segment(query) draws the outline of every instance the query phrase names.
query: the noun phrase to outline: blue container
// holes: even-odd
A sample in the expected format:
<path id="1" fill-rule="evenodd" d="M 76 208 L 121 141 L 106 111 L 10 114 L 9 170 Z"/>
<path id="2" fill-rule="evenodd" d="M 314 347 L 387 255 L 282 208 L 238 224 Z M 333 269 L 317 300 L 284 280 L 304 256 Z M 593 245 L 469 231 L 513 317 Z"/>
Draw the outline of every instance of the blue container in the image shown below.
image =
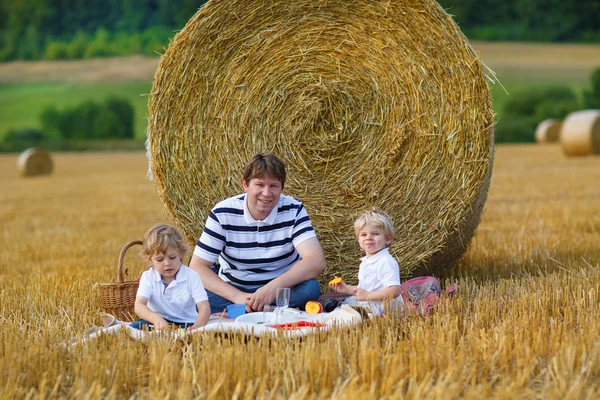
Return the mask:
<path id="1" fill-rule="evenodd" d="M 234 319 L 246 313 L 246 305 L 244 304 L 232 304 L 227 306 L 227 311 L 229 320 L 230 319 Z"/>

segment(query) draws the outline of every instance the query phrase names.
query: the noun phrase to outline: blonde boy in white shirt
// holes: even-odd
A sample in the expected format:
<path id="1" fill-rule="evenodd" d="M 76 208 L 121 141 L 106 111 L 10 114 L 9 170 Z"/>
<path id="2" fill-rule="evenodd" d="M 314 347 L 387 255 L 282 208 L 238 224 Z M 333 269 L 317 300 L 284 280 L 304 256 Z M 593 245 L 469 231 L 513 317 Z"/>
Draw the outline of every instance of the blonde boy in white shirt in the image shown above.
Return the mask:
<path id="1" fill-rule="evenodd" d="M 210 308 L 206 291 L 199 275 L 193 270 L 182 264 L 182 260 L 187 252 L 188 247 L 180 232 L 175 227 L 168 225 L 157 225 L 148 230 L 144 235 L 143 249 L 140 255 L 152 265 L 150 269 L 144 272 L 141 277 L 134 308 L 135 312 L 140 319 L 134 322 L 131 326 L 140 330 L 143 326 L 156 329 L 166 329 L 170 325 L 191 330 L 205 325 L 210 317 Z"/>
<path id="2" fill-rule="evenodd" d="M 355 235 L 361 249 L 365 252 L 365 256 L 361 260 L 358 275 L 359 282 L 357 286 L 349 285 L 343 282 L 329 284 L 337 292 L 353 296 L 346 299 L 343 303 L 368 307 L 374 314 L 379 315 L 383 314 L 385 301 L 390 302 L 392 308 L 397 308 L 399 303 L 404 304 L 400 295 L 400 276 L 398 263 L 391 255 L 388 250 L 393 240 L 395 229 L 389 215 L 376 207 L 362 214 L 355 222 L 354 227 Z"/>

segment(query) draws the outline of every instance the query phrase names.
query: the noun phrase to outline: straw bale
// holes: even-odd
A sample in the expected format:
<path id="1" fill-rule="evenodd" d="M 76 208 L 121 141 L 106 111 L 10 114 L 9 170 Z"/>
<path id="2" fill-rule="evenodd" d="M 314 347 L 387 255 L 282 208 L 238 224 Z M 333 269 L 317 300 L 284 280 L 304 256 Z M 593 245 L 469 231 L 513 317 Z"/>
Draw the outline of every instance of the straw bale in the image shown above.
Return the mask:
<path id="1" fill-rule="evenodd" d="M 20 154 L 17 160 L 17 166 L 22 176 L 27 176 L 50 175 L 53 169 L 53 162 L 49 153 L 43 149 L 37 148 L 29 148 Z"/>
<path id="2" fill-rule="evenodd" d="M 461 256 L 479 221 L 489 184 L 493 158 L 493 110 L 482 63 L 450 16 L 434 1 L 342 1 L 225 0 L 207 2 L 175 37 L 157 67 L 149 102 L 148 147 L 152 174 L 167 213 L 194 243 L 199 236 L 212 205 L 241 191 L 242 166 L 256 152 L 272 151 L 285 161 L 289 172 L 285 192 L 303 201 L 326 253 L 328 272 L 323 280 L 335 274 L 355 279 L 360 251 L 353 235 L 352 223 L 362 210 L 376 205 L 386 210 L 393 218 L 398 231 L 390 252 L 398 259 L 403 275 L 438 271 L 453 264 Z"/>
<path id="3" fill-rule="evenodd" d="M 546 119 L 539 123 L 536 129 L 535 134 L 535 138 L 537 143 L 553 143 L 559 141 L 560 133 L 562 122 L 556 119 Z"/>
<path id="4" fill-rule="evenodd" d="M 571 113 L 564 120 L 560 134 L 560 140 L 563 151 L 568 156 L 577 156 L 593 154 L 600 154 L 600 110 L 584 110 Z"/>

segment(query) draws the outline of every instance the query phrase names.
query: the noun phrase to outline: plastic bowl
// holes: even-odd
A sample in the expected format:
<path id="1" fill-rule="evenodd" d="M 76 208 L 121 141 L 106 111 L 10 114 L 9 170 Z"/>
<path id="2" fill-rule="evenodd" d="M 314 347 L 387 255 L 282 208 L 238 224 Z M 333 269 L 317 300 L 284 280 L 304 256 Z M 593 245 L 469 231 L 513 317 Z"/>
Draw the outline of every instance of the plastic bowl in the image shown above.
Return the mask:
<path id="1" fill-rule="evenodd" d="M 252 313 L 248 313 L 235 318 L 235 322 L 249 323 L 253 324 L 268 325 L 275 323 L 275 312 L 254 312 Z M 291 315 L 280 315 L 278 323 L 288 323 L 295 322 L 301 320 L 306 320 L 306 316 L 298 315 Z"/>

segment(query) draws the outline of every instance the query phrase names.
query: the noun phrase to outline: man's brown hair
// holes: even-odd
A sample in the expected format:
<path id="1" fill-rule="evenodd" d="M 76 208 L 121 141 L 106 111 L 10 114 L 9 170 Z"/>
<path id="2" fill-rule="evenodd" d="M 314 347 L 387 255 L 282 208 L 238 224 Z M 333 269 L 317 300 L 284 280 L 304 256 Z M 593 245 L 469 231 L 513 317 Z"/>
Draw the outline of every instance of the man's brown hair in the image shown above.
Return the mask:
<path id="1" fill-rule="evenodd" d="M 263 178 L 266 176 L 272 177 L 280 181 L 283 189 L 285 184 L 286 176 L 285 163 L 272 153 L 260 153 L 257 154 L 249 160 L 244 169 L 244 174 L 243 178 L 248 185 L 251 179 L 258 178 Z"/>

